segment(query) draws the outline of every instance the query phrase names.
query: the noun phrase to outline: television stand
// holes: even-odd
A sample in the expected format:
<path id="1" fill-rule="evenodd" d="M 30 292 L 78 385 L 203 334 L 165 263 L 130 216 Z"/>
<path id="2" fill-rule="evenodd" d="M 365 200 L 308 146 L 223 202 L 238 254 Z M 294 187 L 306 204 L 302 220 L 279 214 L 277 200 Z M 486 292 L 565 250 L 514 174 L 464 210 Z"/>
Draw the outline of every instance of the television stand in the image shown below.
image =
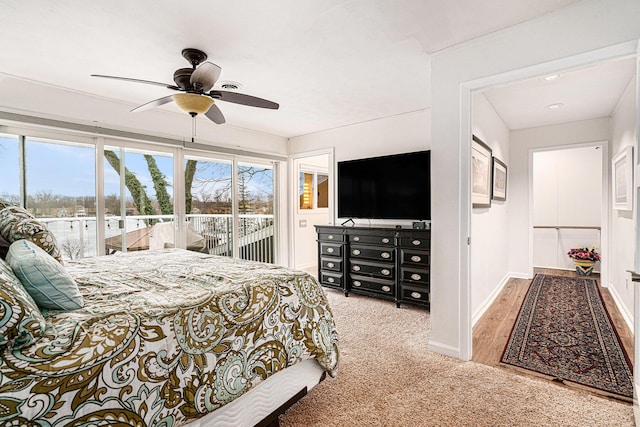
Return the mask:
<path id="1" fill-rule="evenodd" d="M 343 291 L 347 297 L 351 292 L 394 301 L 399 308 L 402 303 L 407 303 L 430 307 L 430 230 L 376 226 L 355 226 L 350 227 L 315 225 L 318 236 L 318 278 L 322 286 Z"/>

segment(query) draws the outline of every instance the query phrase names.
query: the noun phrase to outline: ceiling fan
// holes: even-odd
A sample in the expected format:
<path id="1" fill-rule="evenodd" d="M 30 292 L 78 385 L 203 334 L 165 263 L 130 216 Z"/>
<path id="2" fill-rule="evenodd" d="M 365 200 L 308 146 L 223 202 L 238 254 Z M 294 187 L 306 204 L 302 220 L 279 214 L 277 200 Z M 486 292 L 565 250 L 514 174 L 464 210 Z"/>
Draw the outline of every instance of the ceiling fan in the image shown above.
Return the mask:
<path id="1" fill-rule="evenodd" d="M 207 58 L 207 54 L 195 48 L 187 48 L 182 51 L 182 56 L 191 64 L 193 68 L 180 68 L 174 72 L 174 79 L 175 85 L 152 81 L 123 77 L 92 74 L 92 76 L 161 86 L 174 90 L 182 92 L 157 99 L 134 108 L 131 112 L 138 112 L 148 110 L 175 101 L 178 106 L 193 117 L 199 114 L 203 114 L 218 125 L 226 122 L 221 110 L 213 103 L 217 100 L 256 107 L 271 109 L 279 109 L 279 104 L 260 98 L 231 91 L 217 89 L 211 90 L 221 74 L 221 67 L 211 62 L 204 62 Z"/>

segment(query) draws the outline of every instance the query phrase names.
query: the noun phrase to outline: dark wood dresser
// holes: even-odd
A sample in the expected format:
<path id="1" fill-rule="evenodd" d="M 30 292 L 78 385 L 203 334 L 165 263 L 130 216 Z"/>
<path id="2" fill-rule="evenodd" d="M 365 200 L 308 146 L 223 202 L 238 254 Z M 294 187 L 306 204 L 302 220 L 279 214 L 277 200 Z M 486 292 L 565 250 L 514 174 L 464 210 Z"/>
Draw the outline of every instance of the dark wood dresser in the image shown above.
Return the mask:
<path id="1" fill-rule="evenodd" d="M 402 302 L 430 307 L 430 230 L 421 230 L 406 228 L 363 226 L 346 227 L 342 226 L 315 226 L 318 237 L 318 277 L 323 286 L 343 291 L 347 297 L 351 292 L 373 296 L 394 301 L 398 307 Z"/>

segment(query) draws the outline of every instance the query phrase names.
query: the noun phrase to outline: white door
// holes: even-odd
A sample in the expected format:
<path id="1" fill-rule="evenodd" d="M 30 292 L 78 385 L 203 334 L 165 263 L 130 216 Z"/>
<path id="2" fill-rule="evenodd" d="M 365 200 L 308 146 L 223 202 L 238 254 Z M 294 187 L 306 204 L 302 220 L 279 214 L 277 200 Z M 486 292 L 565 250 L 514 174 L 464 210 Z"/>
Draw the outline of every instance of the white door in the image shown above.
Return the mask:
<path id="1" fill-rule="evenodd" d="M 311 272 L 316 272 L 318 260 L 315 225 L 326 225 L 332 223 L 333 187 L 332 169 L 333 159 L 332 153 L 325 152 L 321 153 L 316 152 L 303 154 L 292 158 L 290 173 L 293 178 L 291 212 L 293 220 L 290 257 L 290 264 L 292 268 L 301 269 Z"/>

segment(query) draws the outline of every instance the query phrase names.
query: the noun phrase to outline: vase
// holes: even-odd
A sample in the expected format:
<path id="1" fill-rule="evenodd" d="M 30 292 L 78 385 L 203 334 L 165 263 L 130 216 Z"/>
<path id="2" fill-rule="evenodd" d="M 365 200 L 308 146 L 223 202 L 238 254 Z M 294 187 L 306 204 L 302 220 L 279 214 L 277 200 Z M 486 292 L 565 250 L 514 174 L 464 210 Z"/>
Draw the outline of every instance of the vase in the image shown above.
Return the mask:
<path id="1" fill-rule="evenodd" d="M 574 263 L 576 268 L 576 270 L 579 275 L 589 275 L 592 273 L 595 263 L 595 261 L 589 260 L 580 260 L 574 259 Z"/>

